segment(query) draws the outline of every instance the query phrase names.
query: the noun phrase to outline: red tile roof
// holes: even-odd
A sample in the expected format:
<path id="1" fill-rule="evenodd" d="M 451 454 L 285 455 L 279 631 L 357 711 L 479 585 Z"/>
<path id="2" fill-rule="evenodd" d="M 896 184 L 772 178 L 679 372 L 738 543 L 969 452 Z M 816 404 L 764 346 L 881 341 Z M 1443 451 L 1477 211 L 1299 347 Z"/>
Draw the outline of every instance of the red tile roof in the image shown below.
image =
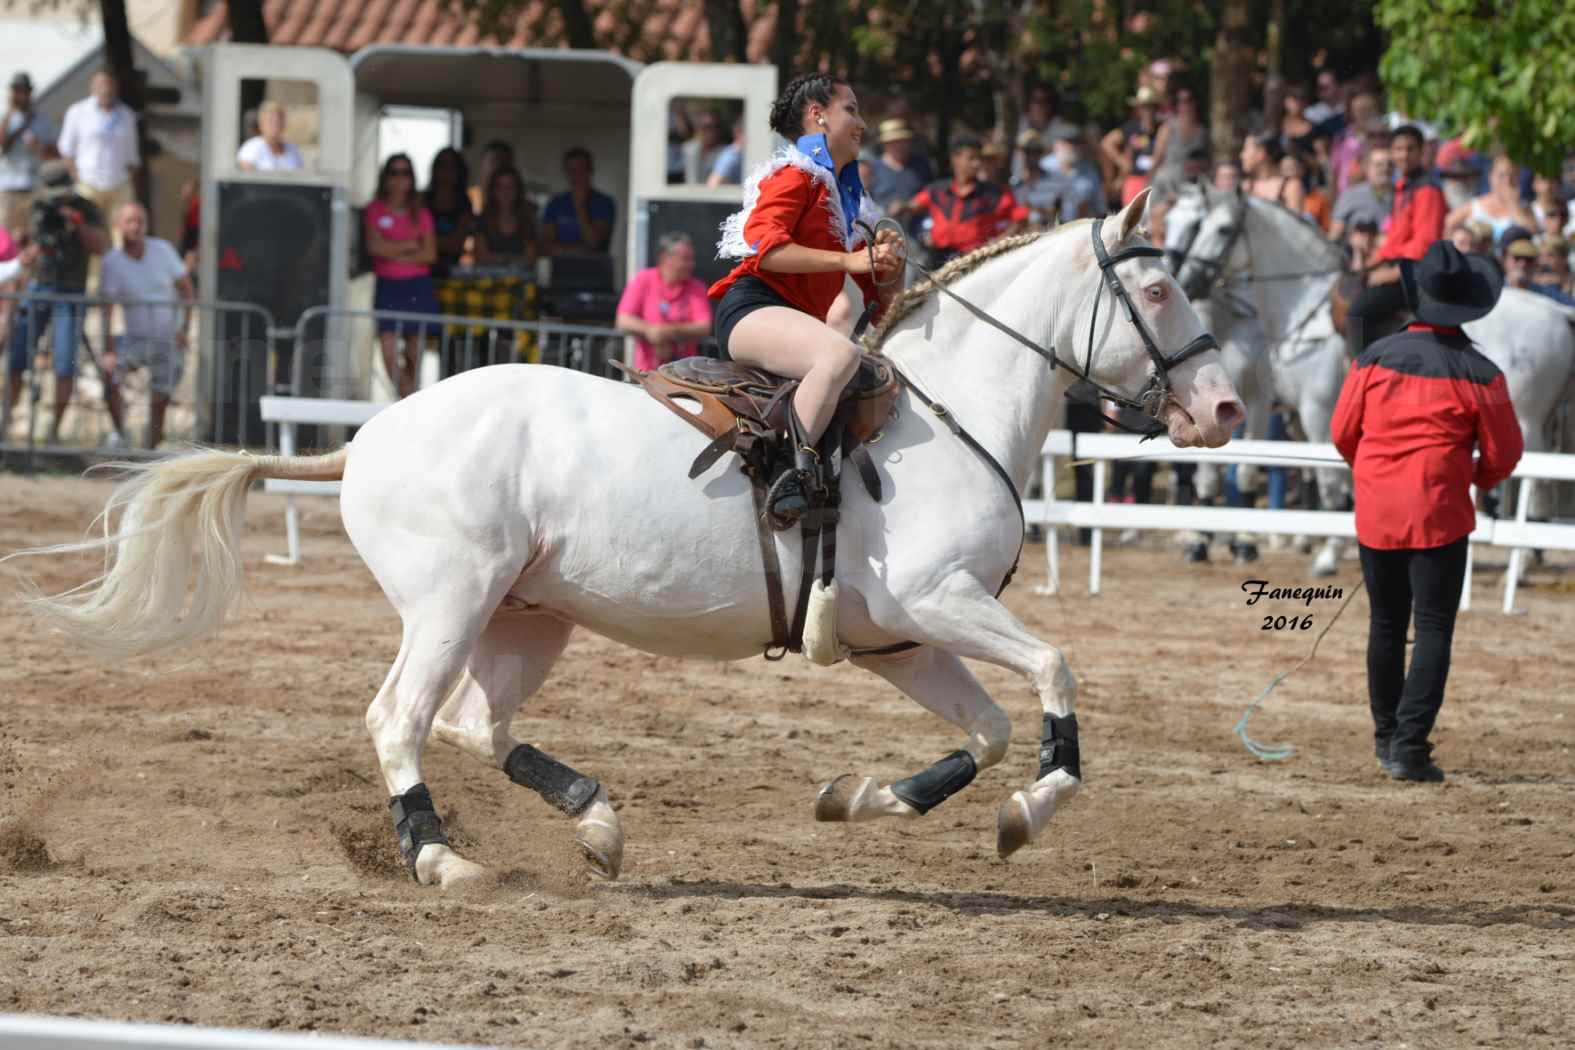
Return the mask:
<path id="1" fill-rule="evenodd" d="M 273 44 L 329 47 L 349 54 L 374 43 L 509 47 L 565 47 L 562 19 L 551 0 L 526 0 L 506 35 L 481 36 L 469 14 L 450 0 L 265 0 L 264 17 Z M 598 43 L 639 61 L 710 59 L 710 40 L 701 0 L 584 0 Z M 768 61 L 776 20 L 776 5 L 768 0 L 742 0 L 749 62 Z M 230 40 L 226 2 L 218 0 L 184 37 L 183 44 L 198 46 Z"/>

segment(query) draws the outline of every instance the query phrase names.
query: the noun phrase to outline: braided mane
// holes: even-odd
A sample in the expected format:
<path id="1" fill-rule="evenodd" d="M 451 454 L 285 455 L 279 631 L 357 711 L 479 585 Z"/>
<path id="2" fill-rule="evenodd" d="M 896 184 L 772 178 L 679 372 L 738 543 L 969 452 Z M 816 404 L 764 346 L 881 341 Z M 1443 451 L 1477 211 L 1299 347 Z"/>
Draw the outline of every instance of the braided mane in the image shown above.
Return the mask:
<path id="1" fill-rule="evenodd" d="M 972 272 L 988 260 L 1037 241 L 1043 236 L 1074 227 L 1084 226 L 1092 220 L 1080 219 L 1054 227 L 1042 227 L 995 239 L 969 253 L 951 260 L 934 273 L 934 280 L 925 278 L 901 292 L 884 313 L 880 322 L 869 330 L 862 339 L 862 349 L 870 353 L 877 353 L 891 331 L 904 319 L 936 293 L 936 285 L 948 286 Z"/>

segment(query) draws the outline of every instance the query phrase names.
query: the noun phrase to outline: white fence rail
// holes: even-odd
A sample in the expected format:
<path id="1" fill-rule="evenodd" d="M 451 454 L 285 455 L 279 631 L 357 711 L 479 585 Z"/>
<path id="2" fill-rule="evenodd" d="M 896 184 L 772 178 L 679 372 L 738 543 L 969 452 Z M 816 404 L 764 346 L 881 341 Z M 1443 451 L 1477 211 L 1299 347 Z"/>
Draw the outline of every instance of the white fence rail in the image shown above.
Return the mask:
<path id="1" fill-rule="evenodd" d="M 1050 499 L 1024 501 L 1027 520 L 1051 528 L 1046 543 L 1049 574 L 1048 593 L 1056 593 L 1060 586 L 1058 539 L 1053 527 L 1062 525 L 1092 529 L 1089 594 L 1100 593 L 1103 529 L 1189 530 L 1355 538 L 1354 514 L 1347 512 L 1125 504 L 1105 503 L 1108 463 L 1115 460 L 1348 469 L 1332 444 L 1250 440 L 1234 441 L 1220 449 L 1182 449 L 1143 440 L 1133 435 L 1055 433 L 1050 434 L 1043 448 L 1046 487 L 1053 497 L 1055 459 L 1093 460 L 1093 501 L 1086 503 Z M 1526 453 L 1512 476 L 1522 481 L 1514 520 L 1479 517 L 1471 542 L 1511 549 L 1502 610 L 1511 614 L 1523 558 L 1527 547 L 1575 551 L 1575 526 L 1527 521 L 1535 484 L 1550 481 L 1575 481 L 1575 455 Z M 1469 558 L 1461 609 L 1469 609 L 1471 562 Z"/>
<path id="2" fill-rule="evenodd" d="M 21 1015 L 0 1015 L 0 1046 L 20 1050 L 415 1050 L 420 1047 L 435 1050 L 465 1050 L 450 1044 L 400 1042 L 325 1035 L 315 1033 L 293 1034 L 174 1025 L 132 1023 Z"/>
<path id="3" fill-rule="evenodd" d="M 265 423 L 276 423 L 279 427 L 279 447 L 281 455 L 295 455 L 297 451 L 297 429 L 298 425 L 361 426 L 393 402 L 376 402 L 280 396 L 265 396 L 260 399 L 261 417 Z M 283 493 L 287 495 L 286 529 L 287 552 L 284 556 L 268 555 L 266 559 L 269 563 L 292 566 L 300 563 L 299 512 L 294 499 L 299 495 L 333 496 L 340 492 L 340 482 L 304 481 L 269 479 L 265 481 L 265 491 Z"/>

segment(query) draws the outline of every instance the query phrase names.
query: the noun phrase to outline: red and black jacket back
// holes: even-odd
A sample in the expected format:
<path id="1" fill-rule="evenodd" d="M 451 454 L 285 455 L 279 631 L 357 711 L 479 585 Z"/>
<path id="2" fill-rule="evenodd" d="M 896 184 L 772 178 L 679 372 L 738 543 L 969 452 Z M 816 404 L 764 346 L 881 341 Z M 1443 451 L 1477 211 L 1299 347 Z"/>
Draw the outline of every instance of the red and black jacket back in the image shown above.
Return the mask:
<path id="1" fill-rule="evenodd" d="M 1332 419 L 1333 441 L 1353 471 L 1358 540 L 1375 549 L 1427 549 L 1452 543 L 1476 528 L 1470 485 L 1486 491 L 1509 477 L 1523 453 L 1523 438 L 1502 372 L 1458 329 L 1414 325 L 1399 334 L 1377 341 L 1361 354 L 1347 377 Z"/>

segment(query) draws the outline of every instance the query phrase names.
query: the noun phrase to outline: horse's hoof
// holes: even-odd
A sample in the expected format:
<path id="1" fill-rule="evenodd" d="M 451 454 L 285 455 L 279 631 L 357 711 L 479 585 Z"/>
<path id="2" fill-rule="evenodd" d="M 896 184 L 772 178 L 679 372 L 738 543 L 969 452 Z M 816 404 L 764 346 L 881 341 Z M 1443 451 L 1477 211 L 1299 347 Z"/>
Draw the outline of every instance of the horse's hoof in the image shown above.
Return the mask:
<path id="1" fill-rule="evenodd" d="M 1026 809 L 1026 805 L 1021 792 L 1017 792 L 1002 803 L 998 811 L 997 844 L 998 855 L 1003 861 L 1028 844 L 1032 838 L 1030 825 Z"/>
<path id="2" fill-rule="evenodd" d="M 1335 575 L 1337 570 L 1337 563 L 1334 557 L 1320 554 L 1315 560 L 1311 568 L 1312 575 L 1317 578 L 1325 578 Z"/>
<path id="3" fill-rule="evenodd" d="M 815 818 L 818 822 L 846 822 L 850 820 L 854 802 L 872 778 L 861 778 L 853 774 L 843 774 L 823 786 L 816 799 Z"/>
<path id="4" fill-rule="evenodd" d="M 1248 543 L 1235 544 L 1233 552 L 1236 565 L 1250 564 L 1259 560 L 1260 555 L 1256 544 Z"/>
<path id="5" fill-rule="evenodd" d="M 576 844 L 584 860 L 594 875 L 609 881 L 616 880 L 621 870 L 624 843 L 621 829 L 600 821 L 583 821 L 576 830 Z"/>
<path id="6" fill-rule="evenodd" d="M 1189 545 L 1186 549 L 1184 557 L 1185 562 L 1189 564 L 1206 564 L 1209 560 L 1207 548 L 1207 543 L 1199 542 Z"/>

